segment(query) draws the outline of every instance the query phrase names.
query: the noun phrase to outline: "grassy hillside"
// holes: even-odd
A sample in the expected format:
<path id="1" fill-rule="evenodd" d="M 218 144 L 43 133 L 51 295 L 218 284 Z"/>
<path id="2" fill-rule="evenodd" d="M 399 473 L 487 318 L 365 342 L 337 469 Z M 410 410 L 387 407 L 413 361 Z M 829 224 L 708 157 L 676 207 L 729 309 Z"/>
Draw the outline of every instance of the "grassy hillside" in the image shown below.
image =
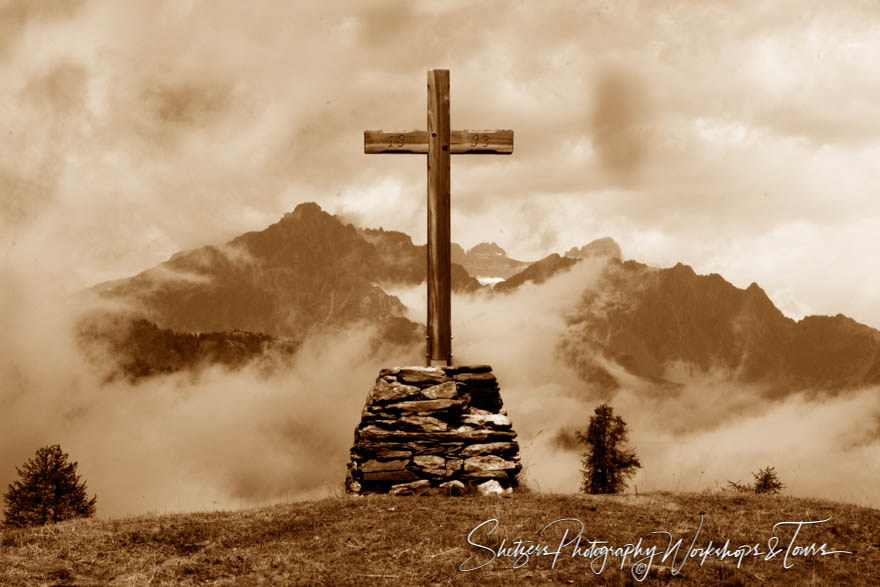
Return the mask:
<path id="1" fill-rule="evenodd" d="M 880 585 L 880 510 L 815 500 L 753 495 L 704 495 L 655 493 L 641 496 L 567 496 L 524 494 L 510 498 L 370 497 L 341 497 L 244 511 L 147 516 L 107 520 L 79 520 L 37 529 L 0 529 L 0 584 L 16 585 L 277 584 L 449 584 L 579 584 L 586 582 L 614 585 L 637 584 L 631 576 L 632 557 L 627 558 L 621 571 L 621 557 L 609 556 L 605 570 L 594 576 L 588 559 L 571 557 L 574 545 L 564 547 L 554 569 L 549 556 L 532 557 L 521 568 L 513 569 L 514 558 L 498 558 L 479 570 L 463 573 L 456 569 L 471 556 L 468 566 L 476 566 L 493 558 L 488 548 L 513 547 L 514 540 L 539 540 L 553 552 L 562 538 L 563 522 L 538 535 L 543 526 L 562 518 L 578 518 L 584 525 L 581 550 L 589 549 L 589 540 L 602 540 L 619 547 L 643 539 L 642 547 L 659 547 L 645 584 L 815 584 Z M 827 543 L 826 551 L 845 550 L 853 553 L 821 556 L 789 555 L 787 570 L 783 561 L 794 527 L 777 528 L 779 554 L 770 560 L 764 560 L 774 523 L 829 519 L 826 523 L 801 527 L 794 543 L 799 547 Z M 742 544 L 757 545 L 765 554 L 759 557 L 747 556 L 737 570 L 736 559 L 690 558 L 679 568 L 700 522 L 700 512 L 706 513 L 694 547 L 717 546 L 729 538 L 732 551 Z M 651 531 L 667 531 L 682 542 L 677 558 L 660 561 L 669 539 Z M 492 535 L 477 531 L 468 545 L 469 532 L 491 517 L 500 521 Z M 577 531 L 573 523 L 567 523 L 569 540 Z"/>

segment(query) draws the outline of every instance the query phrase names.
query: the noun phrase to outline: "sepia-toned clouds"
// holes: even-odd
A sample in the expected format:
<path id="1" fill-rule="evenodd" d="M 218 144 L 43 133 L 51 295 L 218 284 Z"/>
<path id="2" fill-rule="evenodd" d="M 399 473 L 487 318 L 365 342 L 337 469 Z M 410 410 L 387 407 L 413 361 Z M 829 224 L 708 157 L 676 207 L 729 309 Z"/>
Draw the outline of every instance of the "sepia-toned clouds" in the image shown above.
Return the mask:
<path id="1" fill-rule="evenodd" d="M 224 240 L 244 230 L 261 228 L 301 201 L 314 200 L 332 211 L 358 211 L 364 223 L 404 230 L 423 240 L 424 160 L 419 157 L 365 157 L 360 136 L 365 128 L 408 129 L 425 126 L 424 71 L 437 66 L 452 69 L 452 119 L 456 128 L 515 128 L 517 152 L 511 157 L 455 157 L 453 165 L 454 237 L 466 246 L 493 239 L 521 258 L 534 259 L 607 234 L 620 240 L 625 254 L 654 264 L 691 263 L 700 271 L 717 268 L 740 285 L 759 280 L 771 290 L 789 288 L 819 311 L 845 311 L 878 325 L 870 308 L 812 294 L 809 286 L 819 275 L 784 281 L 772 265 L 761 271 L 725 265 L 729 251 L 792 222 L 814 223 L 823 230 L 852 234 L 858 221 L 880 216 L 876 203 L 879 93 L 877 10 L 871 4 L 775 3 L 531 3 L 492 2 L 447 4 L 386 2 L 264 3 L 9 2 L 2 9 L 3 38 L 2 185 L 3 226 L 20 246 L 31 223 L 66 224 L 39 248 L 60 250 L 77 269 L 66 280 L 69 289 L 135 272 L 179 250 Z M 658 233 L 670 246 L 645 250 L 638 244 Z M 851 290 L 864 278 L 854 266 L 841 286 Z M 834 245 L 839 250 L 865 238 L 855 234 Z M 401 185 L 399 196 L 384 193 L 388 184 Z"/>

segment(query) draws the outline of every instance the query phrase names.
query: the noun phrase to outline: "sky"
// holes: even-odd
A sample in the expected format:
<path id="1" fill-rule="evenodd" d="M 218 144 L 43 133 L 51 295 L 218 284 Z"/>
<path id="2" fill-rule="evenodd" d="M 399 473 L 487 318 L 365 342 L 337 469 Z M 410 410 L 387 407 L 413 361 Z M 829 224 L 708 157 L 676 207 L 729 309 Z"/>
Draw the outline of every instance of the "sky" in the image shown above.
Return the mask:
<path id="1" fill-rule="evenodd" d="M 181 373 L 131 387 L 121 381 L 104 386 L 83 362 L 73 332 L 77 309 L 69 294 L 96 283 L 135 274 L 183 250 L 227 241 L 242 232 L 262 229 L 307 200 L 359 226 L 401 230 L 425 242 L 425 156 L 364 155 L 363 130 L 422 130 L 426 125 L 426 70 L 450 69 L 452 129 L 514 129 L 513 155 L 452 157 L 452 237 L 466 247 L 493 240 L 518 259 L 533 260 L 609 235 L 620 244 L 624 257 L 660 267 L 686 262 L 699 273 L 719 273 L 740 288 L 757 281 L 788 316 L 843 313 L 880 329 L 880 274 L 874 268 L 880 250 L 880 6 L 874 2 L 378 2 L 0 1 L 0 371 L 1 487 L 37 445 L 58 441 L 79 461 L 106 514 L 219 507 L 327 492 L 344 468 L 352 428 L 375 369 L 367 332 L 311 342 L 294 370 L 269 377 L 213 370 L 196 381 Z M 755 405 L 748 390 L 726 388 L 724 381 L 689 381 L 682 402 L 644 400 L 635 381 L 617 400 L 647 466 L 634 481 L 641 488 L 704 488 L 775 463 L 794 493 L 875 503 L 877 390 L 862 390 L 837 404 L 799 395 L 774 405 Z M 577 455 L 555 451 L 547 422 L 576 427 L 590 410 L 570 390 L 584 383 L 552 353 L 572 291 L 595 279 L 596 267 L 584 267 L 491 306 L 458 297 L 453 306 L 458 355 L 496 366 L 533 482 L 553 491 L 577 489 Z M 396 293 L 412 308 L 424 308 L 423 288 Z M 320 384 L 324 392 L 318 403 L 310 392 Z M 353 367 L 339 376 L 340 361 Z"/>
<path id="2" fill-rule="evenodd" d="M 617 239 L 625 257 L 660 267 L 684 261 L 700 273 L 718 272 L 740 288 L 757 281 L 788 316 L 843 313 L 880 328 L 880 276 L 871 265 L 880 255 L 880 165 L 880 8 L 875 2 L 384 2 L 134 2 L 0 1 L 0 246 L 7 261 L 46 278 L 64 292 L 140 272 L 180 250 L 226 241 L 241 232 L 261 229 L 307 200 L 355 224 L 406 231 L 419 243 L 425 240 L 425 156 L 364 155 L 361 136 L 365 129 L 410 130 L 426 127 L 426 70 L 450 69 L 452 128 L 513 128 L 516 148 L 512 156 L 454 156 L 452 164 L 452 238 L 466 247 L 493 240 L 518 259 L 535 260 L 606 235 Z"/>

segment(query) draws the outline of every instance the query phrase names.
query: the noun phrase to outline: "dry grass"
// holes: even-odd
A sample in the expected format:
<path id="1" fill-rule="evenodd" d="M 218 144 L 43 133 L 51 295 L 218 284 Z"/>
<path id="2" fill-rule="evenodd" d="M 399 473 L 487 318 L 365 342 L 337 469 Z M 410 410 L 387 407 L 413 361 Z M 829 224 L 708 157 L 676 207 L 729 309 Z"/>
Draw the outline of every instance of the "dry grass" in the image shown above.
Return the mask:
<path id="1" fill-rule="evenodd" d="M 522 494 L 512 498 L 342 497 L 244 511 L 153 516 L 107 520 L 79 520 L 36 529 L 0 529 L 0 584 L 16 585 L 279 584 L 370 585 L 586 583 L 617 585 L 635 584 L 627 564 L 622 571 L 614 558 L 599 576 L 591 573 L 588 560 L 570 558 L 570 546 L 552 569 L 549 557 L 532 558 L 523 568 L 511 569 L 513 559 L 498 559 L 478 571 L 462 574 L 457 567 L 471 555 L 482 563 L 489 553 L 466 543 L 467 534 L 480 523 L 492 517 L 501 522 L 494 533 L 474 540 L 496 549 L 502 540 L 539 540 L 538 532 L 549 522 L 562 518 L 578 518 L 585 524 L 584 537 L 621 545 L 643 539 L 643 544 L 664 548 L 667 540 L 650 532 L 663 529 L 683 539 L 682 555 L 692 539 L 702 511 L 706 514 L 696 547 L 730 539 L 732 545 L 759 543 L 764 550 L 774 523 L 832 518 L 829 522 L 800 530 L 798 545 L 827 543 L 830 549 L 853 551 L 851 555 L 796 557 L 790 570 L 783 569 L 781 554 L 772 560 L 746 559 L 738 570 L 734 561 L 689 559 L 674 578 L 669 564 L 655 559 L 646 584 L 693 583 L 730 585 L 765 584 L 813 584 L 880 585 L 880 510 L 822 501 L 775 496 L 654 493 L 640 496 L 585 496 Z M 557 545 L 562 533 L 549 531 L 544 542 Z M 780 546 L 787 545 L 792 531 L 782 530 Z"/>

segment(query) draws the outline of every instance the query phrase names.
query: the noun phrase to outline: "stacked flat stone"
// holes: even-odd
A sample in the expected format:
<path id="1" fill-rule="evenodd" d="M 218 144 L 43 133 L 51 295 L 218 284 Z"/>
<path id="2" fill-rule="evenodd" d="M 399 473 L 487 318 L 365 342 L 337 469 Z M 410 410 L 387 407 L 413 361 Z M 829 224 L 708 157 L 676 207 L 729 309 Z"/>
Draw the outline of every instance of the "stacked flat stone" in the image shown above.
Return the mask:
<path id="1" fill-rule="evenodd" d="M 356 429 L 346 481 L 346 491 L 359 494 L 379 493 L 404 494 L 441 493 L 456 495 L 465 491 L 466 486 L 477 487 L 483 492 L 510 492 L 516 485 L 521 465 L 516 434 L 503 406 L 496 378 L 489 365 L 439 367 L 402 367 L 382 370 L 367 398 L 360 424 Z"/>

